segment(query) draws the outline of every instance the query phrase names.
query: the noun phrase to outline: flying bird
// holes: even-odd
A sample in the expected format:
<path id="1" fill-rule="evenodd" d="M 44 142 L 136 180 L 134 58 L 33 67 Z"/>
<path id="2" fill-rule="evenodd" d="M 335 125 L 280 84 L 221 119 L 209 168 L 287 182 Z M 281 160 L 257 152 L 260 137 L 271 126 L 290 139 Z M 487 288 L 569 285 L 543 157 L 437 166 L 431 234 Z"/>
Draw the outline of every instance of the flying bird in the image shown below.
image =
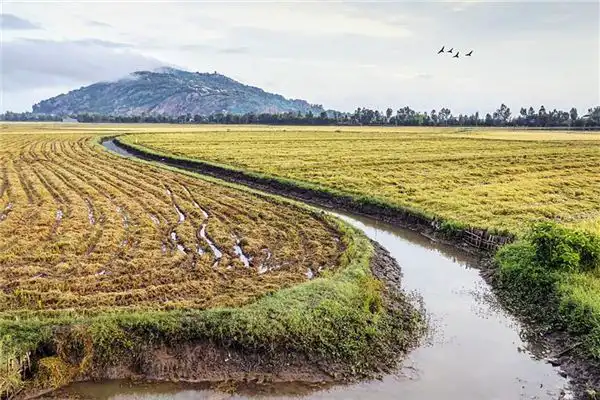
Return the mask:
<path id="1" fill-rule="evenodd" d="M 451 53 L 453 52 L 453 48 L 452 48 L 446 52 Z"/>
<path id="2" fill-rule="evenodd" d="M 469 53 L 465 54 L 465 56 L 471 56 L 473 52 L 473 51 L 472 49 Z"/>
<path id="3" fill-rule="evenodd" d="M 457 52 L 454 56 L 453 58 L 459 58 L 459 53 L 457 50 Z"/>
<path id="4" fill-rule="evenodd" d="M 444 52 L 445 50 L 444 51 L 445 46 L 442 46 L 442 47 L 438 52 L 437 54 L 440 54 Z"/>

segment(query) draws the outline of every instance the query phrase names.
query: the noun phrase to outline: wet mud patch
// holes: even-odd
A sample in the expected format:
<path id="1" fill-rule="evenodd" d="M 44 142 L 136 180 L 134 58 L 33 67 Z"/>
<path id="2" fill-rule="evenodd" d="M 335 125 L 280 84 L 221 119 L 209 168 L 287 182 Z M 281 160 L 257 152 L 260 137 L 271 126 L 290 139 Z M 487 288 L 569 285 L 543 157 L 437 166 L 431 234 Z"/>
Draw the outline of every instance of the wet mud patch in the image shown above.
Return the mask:
<path id="1" fill-rule="evenodd" d="M 12 211 L 13 207 L 12 203 L 8 203 L 0 213 L 0 222 L 5 220 L 8 216 L 11 211 Z"/>
<path id="2" fill-rule="evenodd" d="M 217 263 L 223 256 L 222 252 L 221 252 L 213 242 L 207 235 L 206 231 L 207 227 L 207 224 L 203 224 L 198 232 L 198 236 L 208 245 L 212 252 Z"/>
<path id="3" fill-rule="evenodd" d="M 96 224 L 96 219 L 93 204 L 91 200 L 87 198 L 85 200 L 87 208 L 88 208 L 88 219 L 91 226 L 92 224 L 92 226 Z"/>

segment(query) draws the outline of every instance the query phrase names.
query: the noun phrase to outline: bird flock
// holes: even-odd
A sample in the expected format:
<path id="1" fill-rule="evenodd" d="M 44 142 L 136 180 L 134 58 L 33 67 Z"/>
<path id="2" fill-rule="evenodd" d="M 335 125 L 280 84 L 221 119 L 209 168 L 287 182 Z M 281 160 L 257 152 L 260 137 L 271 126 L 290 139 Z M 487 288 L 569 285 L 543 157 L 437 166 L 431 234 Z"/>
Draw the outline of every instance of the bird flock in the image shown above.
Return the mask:
<path id="1" fill-rule="evenodd" d="M 445 50 L 445 46 L 442 46 L 442 47 L 438 52 L 437 54 L 448 53 L 453 54 L 454 50 L 453 48 L 449 49 L 450 50 Z M 460 51 L 459 53 L 458 49 L 452 58 L 459 58 Z M 472 56 L 473 50 L 470 51 L 464 55 L 468 57 Z"/>

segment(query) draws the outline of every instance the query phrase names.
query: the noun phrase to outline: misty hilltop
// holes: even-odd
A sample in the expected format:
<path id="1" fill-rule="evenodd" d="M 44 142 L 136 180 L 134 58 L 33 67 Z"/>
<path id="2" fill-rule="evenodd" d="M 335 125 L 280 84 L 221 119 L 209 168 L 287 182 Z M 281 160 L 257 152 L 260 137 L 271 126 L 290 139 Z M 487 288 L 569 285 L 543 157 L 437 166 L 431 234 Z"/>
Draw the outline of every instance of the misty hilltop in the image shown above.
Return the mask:
<path id="1" fill-rule="evenodd" d="M 83 113 L 93 113 L 109 115 L 131 115 L 152 114 L 174 116 L 190 114 L 203 116 L 219 113 L 241 114 L 254 113 L 312 112 L 314 114 L 324 111 L 321 105 L 310 104 L 304 100 L 288 99 L 280 95 L 267 92 L 259 88 L 246 85 L 218 73 L 208 73 L 190 72 L 166 67 L 151 71 L 137 71 L 122 79 L 111 82 L 100 82 L 41 101 L 33 106 L 33 113 L 64 115 Z"/>

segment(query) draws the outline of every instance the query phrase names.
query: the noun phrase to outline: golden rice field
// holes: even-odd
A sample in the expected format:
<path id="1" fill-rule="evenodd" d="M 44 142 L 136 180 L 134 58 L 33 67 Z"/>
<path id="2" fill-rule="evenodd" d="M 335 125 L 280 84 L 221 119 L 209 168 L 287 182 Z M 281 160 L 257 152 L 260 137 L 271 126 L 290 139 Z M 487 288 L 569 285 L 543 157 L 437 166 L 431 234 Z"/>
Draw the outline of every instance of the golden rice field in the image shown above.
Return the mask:
<path id="1" fill-rule="evenodd" d="M 209 127 L 163 128 L 161 132 L 153 128 L 132 129 L 132 134 L 119 138 L 124 142 L 154 151 L 231 166 L 282 178 L 286 178 L 373 199 L 397 206 L 412 208 L 435 216 L 477 227 L 523 232 L 532 221 L 551 220 L 600 232 L 600 134 L 532 131 L 472 130 L 444 128 L 268 127 L 231 126 L 227 127 Z"/>
<path id="2" fill-rule="evenodd" d="M 207 308 L 218 306 L 239 306 L 270 292 L 308 280 L 324 269 L 335 267 L 343 250 L 339 234 L 331 223 L 305 210 L 208 181 L 128 160 L 109 153 L 97 144 L 98 130 L 54 128 L 50 126 L 5 125 L 0 133 L 0 316 L 27 310 L 67 310 Z"/>

